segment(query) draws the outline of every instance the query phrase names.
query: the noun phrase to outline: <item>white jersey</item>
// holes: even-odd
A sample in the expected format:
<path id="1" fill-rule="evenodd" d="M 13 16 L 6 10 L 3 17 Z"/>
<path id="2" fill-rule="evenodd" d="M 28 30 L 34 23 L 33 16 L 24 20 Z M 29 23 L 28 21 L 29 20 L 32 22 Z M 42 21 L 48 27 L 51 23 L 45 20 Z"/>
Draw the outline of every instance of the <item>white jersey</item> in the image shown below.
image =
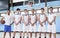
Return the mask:
<path id="1" fill-rule="evenodd" d="M 36 16 L 35 15 L 31 15 L 31 23 L 34 23 L 36 20 Z"/>
<path id="2" fill-rule="evenodd" d="M 48 20 L 50 23 L 53 19 L 54 21 L 54 16 L 56 16 L 56 14 L 48 14 Z"/>
<path id="3" fill-rule="evenodd" d="M 28 15 L 24 15 L 24 22 L 28 23 Z"/>
<path id="4" fill-rule="evenodd" d="M 6 25 L 10 25 L 11 23 L 11 16 L 7 15 L 4 16 L 5 24 Z"/>
<path id="5" fill-rule="evenodd" d="M 45 14 L 40 14 L 40 20 L 42 23 L 45 19 Z"/>
<path id="6" fill-rule="evenodd" d="M 16 23 L 20 21 L 21 17 L 21 15 L 20 14 L 16 14 L 14 15 L 15 21 Z"/>
<path id="7" fill-rule="evenodd" d="M 53 21 L 52 25 L 48 24 L 48 28 L 47 26 L 48 29 L 48 32 L 56 33 L 56 26 L 54 22 Z M 54 21 L 54 16 L 56 16 L 56 14 L 52 13 L 54 14 L 49 14 L 48 16 L 48 20 L 50 23 L 53 19 Z"/>

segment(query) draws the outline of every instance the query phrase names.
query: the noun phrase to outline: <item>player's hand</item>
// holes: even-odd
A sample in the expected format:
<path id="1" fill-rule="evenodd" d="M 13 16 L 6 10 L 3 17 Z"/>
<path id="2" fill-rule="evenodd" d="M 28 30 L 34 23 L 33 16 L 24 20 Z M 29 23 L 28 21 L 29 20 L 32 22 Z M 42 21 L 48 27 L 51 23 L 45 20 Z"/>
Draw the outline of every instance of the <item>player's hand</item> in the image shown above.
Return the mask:
<path id="1" fill-rule="evenodd" d="M 52 23 L 49 24 L 52 25 Z"/>
<path id="2" fill-rule="evenodd" d="M 15 23 L 17 27 L 17 25 L 20 23 Z"/>
<path id="3" fill-rule="evenodd" d="M 41 26 L 44 26 L 42 25 L 44 24 L 40 23 Z"/>
<path id="4" fill-rule="evenodd" d="M 34 24 L 31 25 L 34 26 Z"/>
<path id="5" fill-rule="evenodd" d="M 28 25 L 26 24 L 25 24 L 26 26 Z"/>

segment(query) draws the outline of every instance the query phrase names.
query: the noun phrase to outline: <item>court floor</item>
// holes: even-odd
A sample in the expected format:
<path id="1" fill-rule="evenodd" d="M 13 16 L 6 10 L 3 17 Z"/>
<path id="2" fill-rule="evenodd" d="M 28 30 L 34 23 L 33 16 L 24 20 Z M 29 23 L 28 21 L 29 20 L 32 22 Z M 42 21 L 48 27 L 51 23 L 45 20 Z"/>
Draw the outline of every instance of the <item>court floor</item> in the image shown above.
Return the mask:
<path id="1" fill-rule="evenodd" d="M 3 38 L 3 34 L 4 34 L 4 32 L 0 32 L 0 38 Z M 20 35 L 19 35 L 19 33 L 16 33 L 16 38 L 19 38 Z M 60 38 L 60 34 L 56 34 L 56 38 Z M 9 38 L 9 33 L 7 33 L 5 38 Z M 41 37 L 42 36 L 42 38 L 44 38 L 44 34 L 42 33 Z M 49 38 L 49 34 L 48 33 L 46 37 Z M 35 38 L 34 33 L 33 33 L 33 37 L 32 38 Z M 39 38 L 39 34 L 37 34 L 37 38 Z M 13 32 L 11 38 L 13 37 Z M 25 38 L 27 38 L 25 33 Z M 52 38 L 54 38 L 52 34 Z M 29 36 L 29 38 L 31 37 Z M 23 34 L 22 34 L 23 35 Z M 23 37 L 23 36 L 22 37 Z"/>

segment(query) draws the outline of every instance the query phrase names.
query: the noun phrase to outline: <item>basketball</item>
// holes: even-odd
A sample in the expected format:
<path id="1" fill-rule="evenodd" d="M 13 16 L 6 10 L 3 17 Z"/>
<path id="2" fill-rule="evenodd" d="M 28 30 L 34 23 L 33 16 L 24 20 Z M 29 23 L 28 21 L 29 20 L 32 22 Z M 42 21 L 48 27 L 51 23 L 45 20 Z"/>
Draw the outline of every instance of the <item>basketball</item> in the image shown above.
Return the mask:
<path id="1" fill-rule="evenodd" d="M 3 20 L 1 20 L 1 24 L 5 24 L 5 21 Z"/>

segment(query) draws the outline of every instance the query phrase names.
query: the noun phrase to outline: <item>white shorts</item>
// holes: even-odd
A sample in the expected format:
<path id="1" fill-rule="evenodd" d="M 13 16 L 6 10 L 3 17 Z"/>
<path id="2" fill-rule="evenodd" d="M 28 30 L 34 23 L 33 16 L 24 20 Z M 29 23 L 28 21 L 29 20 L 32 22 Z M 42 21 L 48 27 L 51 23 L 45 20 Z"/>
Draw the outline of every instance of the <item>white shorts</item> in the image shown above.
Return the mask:
<path id="1" fill-rule="evenodd" d="M 36 32 L 36 23 L 33 27 L 30 23 L 29 32 Z"/>
<path id="2" fill-rule="evenodd" d="M 29 30 L 29 25 L 25 26 L 27 25 L 23 24 L 23 32 L 28 32 Z"/>
<path id="3" fill-rule="evenodd" d="M 46 32 L 46 26 L 45 25 L 41 26 L 39 23 L 38 32 Z"/>
<path id="4" fill-rule="evenodd" d="M 46 28 L 48 28 L 48 32 L 56 33 L 56 28 L 55 24 L 49 25 L 48 23 L 48 27 Z"/>
<path id="5" fill-rule="evenodd" d="M 18 32 L 22 31 L 22 28 L 20 23 L 17 25 L 14 24 L 14 31 L 20 31 Z"/>

